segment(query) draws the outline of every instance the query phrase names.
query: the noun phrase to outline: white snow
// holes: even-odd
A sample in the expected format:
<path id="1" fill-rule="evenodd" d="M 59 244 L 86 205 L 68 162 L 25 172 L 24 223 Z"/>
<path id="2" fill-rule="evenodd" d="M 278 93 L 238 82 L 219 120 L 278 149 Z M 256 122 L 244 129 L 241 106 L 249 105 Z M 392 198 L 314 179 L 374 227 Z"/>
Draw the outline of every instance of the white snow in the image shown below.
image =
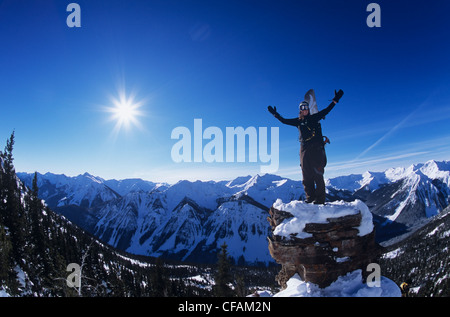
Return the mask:
<path id="1" fill-rule="evenodd" d="M 259 290 L 255 291 L 253 294 L 246 296 L 249 297 L 273 297 L 273 295 L 271 291 L 267 290 Z"/>
<path id="2" fill-rule="evenodd" d="M 349 258 L 351 257 L 339 257 L 341 258 L 336 258 L 336 262 L 339 263 L 345 262 L 351 259 Z"/>
<path id="3" fill-rule="evenodd" d="M 319 288 L 316 284 L 303 281 L 296 273 L 287 283 L 287 288 L 274 295 L 273 297 L 401 297 L 401 292 L 398 286 L 394 282 L 387 278 L 382 276 L 380 278 L 380 287 L 375 286 L 371 287 L 364 283 L 363 282 L 361 270 L 356 270 L 340 277 L 337 280 L 327 287 L 323 288 Z"/>
<path id="4" fill-rule="evenodd" d="M 427 234 L 427 237 L 430 237 L 434 235 L 440 231 L 440 227 L 443 227 L 444 225 L 445 224 L 441 224 L 438 226 L 433 230 Z"/>
<path id="5" fill-rule="evenodd" d="M 0 288 L 0 298 L 3 297 L 11 297 L 11 296 L 7 291 L 2 288 L 4 287 Z"/>
<path id="6" fill-rule="evenodd" d="M 268 208 L 276 202 L 292 209 L 298 208 L 298 216 L 285 221 L 277 230 L 287 236 L 293 233 L 302 238 L 309 235 L 301 230 L 307 222 L 326 223 L 326 218 L 354 214 L 362 210 L 363 222 L 358 228 L 361 236 L 373 231 L 372 216 L 365 205 L 359 202 L 347 203 L 339 202 L 326 205 L 307 205 L 295 201 L 305 194 L 301 181 L 296 181 L 269 174 L 239 177 L 231 181 L 213 182 L 198 182 L 182 181 L 172 185 L 154 183 L 137 179 L 106 181 L 87 173 L 74 177 L 48 173 L 44 175 L 38 174 L 38 184 L 41 194 L 49 201 L 54 201 L 60 207 L 70 205 L 95 206 L 93 219 L 100 219 L 93 226 L 100 237 L 114 244 L 125 234 L 131 235 L 127 252 L 138 254 L 160 256 L 160 251 L 177 251 L 186 250 L 185 255 L 190 255 L 203 241 L 207 244 L 201 247 L 207 252 L 215 249 L 225 241 L 229 247 L 229 252 L 236 259 L 242 255 L 249 262 L 273 262 L 265 244 L 270 229 L 266 219 L 267 213 L 250 201 L 246 201 L 246 197 Z M 369 172 L 359 175 L 350 175 L 327 180 L 327 185 L 352 191 L 362 188 L 372 191 L 383 185 L 396 180 L 402 180 L 403 185 L 388 217 L 393 220 L 398 218 L 419 197 L 425 200 L 426 216 L 436 215 L 441 209 L 439 190 L 435 188 L 432 181 L 436 178 L 449 186 L 450 163 L 430 161 L 423 164 L 418 164 L 405 168 L 390 169 L 384 172 Z M 200 208 L 188 208 L 178 204 L 186 198 Z M 18 173 L 30 185 L 35 174 Z M 446 189 L 443 199 L 450 201 L 450 192 Z M 126 238 L 121 241 L 124 247 Z M 192 216 L 198 213 L 198 217 Z"/>
<path id="7" fill-rule="evenodd" d="M 328 203 L 324 205 L 320 205 L 308 204 L 302 201 L 292 201 L 286 204 L 279 199 L 273 205 L 274 208 L 291 213 L 294 217 L 285 220 L 274 229 L 274 235 L 282 236 L 288 238 L 294 235 L 298 238 L 304 239 L 312 236 L 312 235 L 303 231 L 307 223 L 328 223 L 327 218 L 332 218 L 341 217 L 349 215 L 354 215 L 361 211 L 362 218 L 360 226 L 356 228 L 359 230 L 359 236 L 367 235 L 373 231 L 372 215 L 366 205 L 361 200 L 356 200 L 353 202 L 347 202 L 341 201 Z"/>
<path id="8" fill-rule="evenodd" d="M 396 249 L 391 251 L 384 254 L 383 257 L 384 258 L 392 259 L 402 254 L 404 252 L 400 249 L 402 248 L 398 248 Z"/>

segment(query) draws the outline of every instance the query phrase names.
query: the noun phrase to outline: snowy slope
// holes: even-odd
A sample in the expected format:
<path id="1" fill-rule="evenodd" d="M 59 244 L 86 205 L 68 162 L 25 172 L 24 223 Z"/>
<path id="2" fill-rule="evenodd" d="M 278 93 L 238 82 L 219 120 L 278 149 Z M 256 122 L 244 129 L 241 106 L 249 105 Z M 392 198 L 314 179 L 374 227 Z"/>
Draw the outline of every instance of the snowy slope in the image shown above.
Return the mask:
<path id="1" fill-rule="evenodd" d="M 38 177 L 39 195 L 48 205 L 110 244 L 132 253 L 186 260 L 210 262 L 216 260 L 215 254 L 224 241 L 228 244 L 230 253 L 236 261 L 259 262 L 273 262 L 268 252 L 266 238 L 269 233 L 269 225 L 266 219 L 268 209 L 278 199 L 286 203 L 304 197 L 302 183 L 271 174 L 239 177 L 232 181 L 212 182 L 200 182 L 181 181 L 172 185 L 154 183 L 136 179 L 118 181 L 101 179 L 88 174 L 71 177 L 47 173 Z M 376 217 L 377 233 L 385 234 L 394 228 L 393 224 L 401 224 L 403 229 L 399 234 L 437 214 L 449 204 L 450 190 L 450 163 L 430 161 L 423 164 L 416 164 L 406 168 L 394 168 L 381 172 L 369 172 L 359 175 L 350 175 L 327 180 L 328 191 L 333 191 L 337 199 L 362 200 Z M 18 173 L 19 177 L 30 187 L 33 174 Z M 345 190 L 345 195 L 338 196 Z"/>
<path id="2" fill-rule="evenodd" d="M 450 297 L 450 290 L 448 287 L 450 279 L 450 251 L 449 247 L 450 243 L 450 205 L 427 224 L 418 230 L 411 236 L 399 243 L 389 247 L 384 255 L 379 261 L 380 266 L 384 268 L 384 273 L 394 280 L 398 285 L 407 281 L 411 288 L 412 295 L 423 297 L 435 296 Z"/>
<path id="3" fill-rule="evenodd" d="M 164 183 L 156 183 L 135 178 L 134 179 L 114 180 L 115 179 L 103 181 L 104 184 L 117 193 L 122 196 L 126 194 L 132 192 L 141 192 L 139 191 L 147 192 L 151 192 L 152 190 L 161 189 L 167 188 L 168 185 Z"/>
<path id="4" fill-rule="evenodd" d="M 38 180 L 39 194 L 41 198 L 45 199 L 48 205 L 59 207 L 71 205 L 86 207 L 91 207 L 100 203 L 106 202 L 120 197 L 120 195 L 105 185 L 103 179 L 91 175 L 87 173 L 75 177 L 71 177 L 49 173 L 43 175 L 38 173 Z M 17 173 L 17 176 L 24 182 L 26 186 L 31 187 L 34 174 Z"/>
<path id="5" fill-rule="evenodd" d="M 339 189 L 346 189 L 352 191 L 356 191 L 362 189 L 373 191 L 389 183 L 393 183 L 408 178 L 413 178 L 417 176 L 421 176 L 432 180 L 436 179 L 444 183 L 449 187 L 450 183 L 449 177 L 450 171 L 450 161 L 437 162 L 432 159 L 424 164 L 415 164 L 408 167 L 390 168 L 383 172 L 366 172 L 362 174 L 353 174 L 345 176 L 340 176 L 326 181 L 327 187 L 333 187 Z"/>
<path id="6" fill-rule="evenodd" d="M 362 282 L 362 274 L 361 270 L 356 270 L 338 278 L 337 280 L 327 287 L 321 288 L 312 283 L 302 281 L 298 274 L 295 274 L 287 283 L 287 288 L 276 294 L 272 297 L 401 297 L 401 292 L 398 286 L 391 280 L 383 276 L 380 277 L 380 285 L 370 285 Z"/>
<path id="7" fill-rule="evenodd" d="M 373 213 L 380 216 L 384 217 L 389 221 L 395 221 L 409 226 L 413 225 L 421 220 L 429 218 L 436 215 L 449 204 L 450 192 L 450 162 L 446 161 L 442 162 L 429 161 L 424 164 L 415 164 L 405 168 L 392 168 L 382 172 L 367 172 L 361 175 L 353 175 L 338 177 L 333 179 L 327 180 L 327 186 L 334 189 L 343 190 L 348 190 L 363 198 Z"/>
<path id="8" fill-rule="evenodd" d="M 243 255 L 242 261 L 257 262 L 266 262 L 271 261 L 270 255 L 267 248 L 256 248 L 268 236 L 267 214 L 265 209 L 242 196 L 232 198 L 234 190 L 228 192 L 229 197 L 224 197 L 222 190 L 218 192 L 212 190 L 211 184 L 197 183 L 189 190 L 181 191 L 179 187 L 186 187 L 187 183 L 177 184 L 165 191 L 147 195 L 142 193 L 133 195 L 129 194 L 123 197 L 120 204 L 114 203 L 105 205 L 98 213 L 102 216 L 96 227 L 95 234 L 105 241 L 117 246 L 119 236 L 127 237 L 128 244 L 119 246 L 131 253 L 165 257 L 183 260 L 197 260 L 216 261 L 215 253 L 222 243 L 226 242 L 229 246 L 229 254 L 237 259 Z M 179 199 L 178 205 L 174 204 Z"/>
<path id="9" fill-rule="evenodd" d="M 426 219 L 436 215 L 441 211 L 449 204 L 450 192 L 450 181 L 449 177 L 450 165 L 448 162 L 440 162 L 430 161 L 424 164 L 418 164 L 405 168 L 388 169 L 385 173 L 386 177 L 390 182 L 392 191 L 389 192 L 391 201 L 387 204 L 388 208 L 380 204 L 374 208 L 374 212 L 380 210 L 379 214 L 385 216 L 388 220 L 403 223 L 411 226 L 418 222 L 422 219 Z"/>

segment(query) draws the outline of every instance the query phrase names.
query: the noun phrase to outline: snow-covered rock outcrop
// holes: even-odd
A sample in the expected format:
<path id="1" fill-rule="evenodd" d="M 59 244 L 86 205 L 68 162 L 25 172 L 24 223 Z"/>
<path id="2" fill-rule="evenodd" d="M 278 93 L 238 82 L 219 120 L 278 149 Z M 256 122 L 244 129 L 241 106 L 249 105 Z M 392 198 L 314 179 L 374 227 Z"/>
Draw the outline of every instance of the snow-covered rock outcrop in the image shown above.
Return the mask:
<path id="1" fill-rule="evenodd" d="M 284 204 L 281 200 L 277 200 L 270 210 L 271 217 L 268 219 L 272 229 L 272 236 L 268 237 L 270 254 L 283 267 L 276 278 L 283 289 L 277 296 L 317 296 L 324 292 L 334 293 L 338 296 L 345 296 L 342 292 L 353 293 L 358 296 L 385 296 L 391 296 L 398 293 L 386 278 L 380 276 L 376 261 L 381 251 L 380 246 L 375 243 L 372 216 L 367 206 L 359 200 L 352 202 L 335 202 L 324 205 L 307 204 L 301 201 L 294 201 Z M 384 287 L 388 285 L 389 290 L 380 289 L 372 292 L 373 287 Z M 369 277 L 377 283 L 368 286 Z"/>

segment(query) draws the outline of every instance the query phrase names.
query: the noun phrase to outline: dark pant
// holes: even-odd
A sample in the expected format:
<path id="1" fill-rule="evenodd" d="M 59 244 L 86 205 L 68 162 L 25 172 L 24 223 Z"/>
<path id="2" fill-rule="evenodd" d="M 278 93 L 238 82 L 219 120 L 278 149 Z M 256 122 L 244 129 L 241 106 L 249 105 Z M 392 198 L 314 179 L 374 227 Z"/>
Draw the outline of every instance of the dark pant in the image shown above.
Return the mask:
<path id="1" fill-rule="evenodd" d="M 324 147 L 321 145 L 317 145 L 313 144 L 305 148 L 302 148 L 300 152 L 300 158 L 303 177 L 303 184 L 306 196 L 306 201 L 310 202 L 314 201 L 316 203 L 321 204 L 325 203 L 325 193 L 324 170 L 327 160 Z"/>

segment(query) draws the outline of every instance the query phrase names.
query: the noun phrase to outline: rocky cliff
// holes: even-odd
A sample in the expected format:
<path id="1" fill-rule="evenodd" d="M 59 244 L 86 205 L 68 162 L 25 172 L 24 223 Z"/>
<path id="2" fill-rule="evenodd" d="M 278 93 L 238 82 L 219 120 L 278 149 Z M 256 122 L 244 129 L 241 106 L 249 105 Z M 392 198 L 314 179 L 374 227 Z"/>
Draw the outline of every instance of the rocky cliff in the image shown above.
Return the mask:
<path id="1" fill-rule="evenodd" d="M 352 203 L 337 202 L 324 205 L 312 205 L 297 201 L 287 204 L 277 201 L 270 209 L 268 218 L 272 231 L 272 236 L 268 237 L 270 253 L 277 263 L 281 264 L 282 268 L 277 277 L 278 283 L 284 288 L 291 277 L 298 274 L 302 280 L 316 284 L 322 288 L 328 286 L 342 276 L 359 269 L 363 272 L 362 277 L 366 277 L 368 264 L 375 262 L 381 251 L 381 247 L 375 243 L 375 233 L 372 222 L 372 217 L 366 205 L 359 200 Z"/>

